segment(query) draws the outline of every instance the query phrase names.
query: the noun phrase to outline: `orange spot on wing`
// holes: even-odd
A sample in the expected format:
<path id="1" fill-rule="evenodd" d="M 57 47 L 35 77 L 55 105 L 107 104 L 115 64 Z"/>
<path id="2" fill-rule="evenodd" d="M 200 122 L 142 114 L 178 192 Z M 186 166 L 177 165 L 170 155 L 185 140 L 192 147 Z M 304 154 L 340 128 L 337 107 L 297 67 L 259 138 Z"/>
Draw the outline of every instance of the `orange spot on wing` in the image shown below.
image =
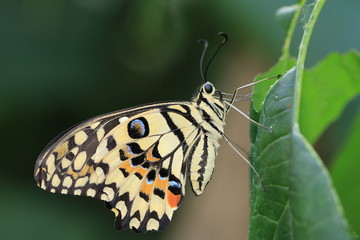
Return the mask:
<path id="1" fill-rule="evenodd" d="M 142 183 L 141 191 L 146 194 L 149 195 L 150 195 L 152 191 L 153 191 L 154 183 L 149 184 L 145 181 L 147 180 L 145 178 Z"/>
<path id="2" fill-rule="evenodd" d="M 90 165 L 86 164 L 85 165 L 81 170 L 79 173 L 79 176 L 85 176 L 89 171 L 89 175 L 90 174 L 94 172 L 94 168 L 93 165 L 89 166 Z"/>
<path id="3" fill-rule="evenodd" d="M 67 141 L 63 143 L 54 151 L 58 153 L 57 158 L 57 159 L 61 159 L 65 154 L 65 153 L 69 151 L 68 147 L 68 143 Z"/>
<path id="4" fill-rule="evenodd" d="M 167 199 L 169 204 L 171 208 L 176 208 L 178 205 L 180 201 L 181 197 L 181 195 L 175 195 L 170 191 L 168 191 L 167 194 Z"/>
<path id="5" fill-rule="evenodd" d="M 155 162 L 161 160 L 158 158 L 153 157 L 152 153 L 154 148 L 154 144 L 147 152 L 146 157 L 147 160 L 151 162 Z"/>
<path id="6" fill-rule="evenodd" d="M 72 176 L 73 179 L 77 179 L 78 177 L 82 177 L 88 174 L 89 172 L 89 175 L 94 172 L 94 168 L 93 165 L 89 166 L 88 164 L 85 164 L 79 172 L 75 171 L 70 167 L 68 168 L 67 173 L 67 174 Z"/>
<path id="7" fill-rule="evenodd" d="M 130 160 L 128 160 L 124 162 L 120 165 L 120 169 L 121 168 L 125 169 L 128 173 L 132 173 L 136 168 L 137 167 L 132 167 L 130 164 Z"/>
<path id="8" fill-rule="evenodd" d="M 166 189 L 168 182 L 168 178 L 164 179 L 160 179 L 160 176 L 158 175 L 155 180 L 155 187 L 160 189 L 164 191 L 165 193 Z"/>
<path id="9" fill-rule="evenodd" d="M 137 172 L 143 176 L 145 176 L 148 171 L 148 169 L 145 169 L 139 166 L 137 170 Z"/>

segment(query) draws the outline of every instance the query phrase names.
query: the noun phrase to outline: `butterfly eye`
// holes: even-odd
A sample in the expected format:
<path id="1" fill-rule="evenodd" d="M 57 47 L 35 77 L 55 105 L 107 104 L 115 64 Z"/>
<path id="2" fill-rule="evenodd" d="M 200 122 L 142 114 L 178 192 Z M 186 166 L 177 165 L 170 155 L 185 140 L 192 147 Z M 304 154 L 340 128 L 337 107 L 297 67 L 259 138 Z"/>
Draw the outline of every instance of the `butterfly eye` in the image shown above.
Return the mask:
<path id="1" fill-rule="evenodd" d="M 208 82 L 203 85 L 204 91 L 208 94 L 214 93 L 213 92 L 214 88 L 212 84 Z"/>

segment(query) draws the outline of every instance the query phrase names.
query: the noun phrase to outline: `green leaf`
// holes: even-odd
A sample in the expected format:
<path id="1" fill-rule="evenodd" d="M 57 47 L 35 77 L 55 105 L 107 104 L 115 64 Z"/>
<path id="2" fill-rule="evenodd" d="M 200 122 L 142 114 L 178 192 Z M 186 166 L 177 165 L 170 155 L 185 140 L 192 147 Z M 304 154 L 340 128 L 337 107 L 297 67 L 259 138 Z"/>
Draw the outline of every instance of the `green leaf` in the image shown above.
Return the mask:
<path id="1" fill-rule="evenodd" d="M 252 173 L 251 180 L 251 213 L 249 239 L 305 239 L 309 240 L 316 239 L 350 239 L 347 224 L 342 215 L 342 210 L 328 174 L 321 161 L 311 146 L 301 134 L 295 121 L 294 98 L 296 72 L 293 68 L 271 88 L 265 100 L 259 119 L 260 124 L 271 127 L 272 133 L 263 128 L 259 128 L 253 132 L 251 158 L 255 168 L 259 172 L 266 190 L 263 191 L 256 177 Z"/>
<path id="2" fill-rule="evenodd" d="M 256 85 L 254 85 L 252 93 L 252 105 L 256 112 L 258 112 L 261 110 L 265 97 L 269 90 L 276 80 L 277 79 L 271 79 Z M 276 76 L 280 74 L 282 75 L 295 65 L 295 59 L 291 58 L 287 59 L 281 60 L 280 61 L 276 63 L 276 65 L 271 68 L 268 72 L 263 74 L 257 75 L 254 81 L 258 81 L 265 78 Z"/>
<path id="3" fill-rule="evenodd" d="M 360 194 L 359 175 L 360 163 L 359 159 L 360 153 L 359 143 L 360 135 L 360 107 L 358 107 L 358 112 L 357 116 L 354 120 L 352 125 L 350 128 L 350 133 L 348 138 L 339 152 L 332 162 L 331 173 L 334 184 L 339 194 L 340 199 L 344 208 L 345 213 L 350 225 L 359 235 L 360 231 L 360 210 L 359 206 L 360 200 Z"/>
<path id="4" fill-rule="evenodd" d="M 300 108 L 300 117 L 299 121 L 303 135 L 307 138 L 309 142 L 314 143 L 328 126 L 336 120 L 341 114 L 344 108 L 349 102 L 353 98 L 360 93 L 360 54 L 354 51 L 352 51 L 343 55 L 337 53 L 333 53 L 320 62 L 313 68 L 304 72 L 303 91 Z"/>

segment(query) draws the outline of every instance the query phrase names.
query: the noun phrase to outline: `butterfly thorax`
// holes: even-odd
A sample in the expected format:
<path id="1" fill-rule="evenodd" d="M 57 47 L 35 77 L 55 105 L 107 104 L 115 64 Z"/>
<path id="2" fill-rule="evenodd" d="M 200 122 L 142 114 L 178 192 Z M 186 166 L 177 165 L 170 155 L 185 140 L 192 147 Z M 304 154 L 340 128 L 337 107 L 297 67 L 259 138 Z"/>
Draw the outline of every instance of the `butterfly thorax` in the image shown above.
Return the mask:
<path id="1" fill-rule="evenodd" d="M 204 121 L 205 122 L 211 125 L 212 129 L 208 131 L 212 132 L 215 130 L 219 135 L 219 137 L 221 137 L 224 129 L 225 123 L 225 119 L 226 113 L 224 103 L 223 101 L 215 98 L 211 95 L 204 94 L 200 92 L 193 101 L 196 105 L 196 106 L 200 113 Z M 205 123 L 204 126 L 208 126 Z"/>

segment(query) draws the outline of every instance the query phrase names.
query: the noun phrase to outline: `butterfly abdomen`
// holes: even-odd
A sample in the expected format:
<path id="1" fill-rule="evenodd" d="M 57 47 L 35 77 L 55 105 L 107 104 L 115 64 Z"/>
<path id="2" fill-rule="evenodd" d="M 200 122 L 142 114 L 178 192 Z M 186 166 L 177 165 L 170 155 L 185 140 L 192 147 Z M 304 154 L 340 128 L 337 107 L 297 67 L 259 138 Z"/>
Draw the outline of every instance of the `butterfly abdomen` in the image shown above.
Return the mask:
<path id="1" fill-rule="evenodd" d="M 211 179 L 215 165 L 215 159 L 217 155 L 217 150 L 219 146 L 218 140 L 222 137 L 225 124 L 225 108 L 223 102 L 200 90 L 199 94 L 197 96 L 193 101 L 196 106 L 200 116 L 202 116 L 202 121 L 201 128 L 202 134 L 199 134 L 199 136 L 194 143 L 188 153 L 187 158 L 190 163 L 189 170 L 189 176 L 192 189 L 196 195 L 202 194 L 205 188 Z"/>

